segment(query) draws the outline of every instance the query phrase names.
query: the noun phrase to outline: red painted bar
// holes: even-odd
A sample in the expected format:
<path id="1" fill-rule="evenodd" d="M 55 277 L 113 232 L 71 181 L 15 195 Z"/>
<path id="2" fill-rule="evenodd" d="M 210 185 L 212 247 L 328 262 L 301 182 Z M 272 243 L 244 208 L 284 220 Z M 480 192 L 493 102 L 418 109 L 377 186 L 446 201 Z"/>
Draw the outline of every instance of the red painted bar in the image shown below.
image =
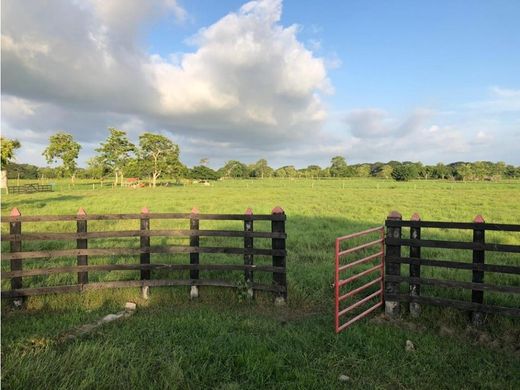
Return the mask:
<path id="1" fill-rule="evenodd" d="M 371 273 L 379 269 L 382 269 L 382 264 L 378 264 L 378 265 L 366 270 L 362 272 L 339 282 L 339 285 L 340 287 L 355 280 L 356 280 L 361 277 Z"/>
<path id="2" fill-rule="evenodd" d="M 380 257 L 385 253 L 381 251 L 374 254 L 368 256 L 359 260 L 347 264 L 340 267 L 339 266 L 339 271 L 342 271 L 353 267 L 357 265 L 365 263 L 375 258 Z"/>
<path id="3" fill-rule="evenodd" d="M 382 276 L 379 277 L 369 282 L 364 285 L 353 290 L 339 297 L 338 299 L 340 302 L 352 296 L 353 296 L 369 287 L 383 280 Z"/>
<path id="4" fill-rule="evenodd" d="M 377 240 L 372 241 L 355 247 L 339 252 L 339 255 L 340 257 L 357 251 L 376 245 L 381 243 L 381 239 L 377 239 Z"/>
<path id="5" fill-rule="evenodd" d="M 380 289 L 375 292 L 357 302 L 350 306 L 344 309 L 338 313 L 338 317 L 343 315 L 349 312 L 367 302 L 377 296 L 382 294 L 382 290 Z"/>

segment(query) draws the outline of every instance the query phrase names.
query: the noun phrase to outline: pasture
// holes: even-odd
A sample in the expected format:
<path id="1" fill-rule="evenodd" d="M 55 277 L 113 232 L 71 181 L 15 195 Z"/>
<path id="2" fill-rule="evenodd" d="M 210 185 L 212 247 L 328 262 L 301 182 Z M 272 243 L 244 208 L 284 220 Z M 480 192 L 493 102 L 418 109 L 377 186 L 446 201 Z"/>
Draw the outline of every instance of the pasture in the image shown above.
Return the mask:
<path id="1" fill-rule="evenodd" d="M 223 388 L 367 388 L 473 387 L 516 388 L 520 387 L 520 319 L 490 316 L 483 331 L 469 329 L 466 313 L 453 310 L 424 307 L 424 315 L 414 321 L 405 315 L 401 321 L 386 321 L 377 314 L 337 336 L 333 332 L 333 281 L 334 239 L 339 236 L 380 225 L 391 210 L 398 210 L 407 219 L 416 211 L 425 220 L 470 222 L 478 213 L 488 222 L 520 223 L 520 182 L 472 182 L 416 181 L 402 183 L 373 179 L 331 180 L 296 180 L 268 179 L 213 182 L 210 186 L 193 185 L 133 189 L 92 186 L 91 182 L 70 187 L 66 182 L 58 183 L 56 192 L 2 196 L 2 215 L 7 215 L 12 207 L 18 207 L 23 215 L 75 214 L 81 206 L 89 213 L 137 213 L 144 205 L 154 212 L 188 212 L 195 206 L 202 213 L 244 213 L 249 206 L 256 214 L 269 214 L 274 206 L 282 206 L 286 212 L 288 305 L 274 308 L 269 294 L 259 294 L 254 302 L 241 300 L 235 291 L 203 287 L 199 300 L 189 301 L 186 287 L 152 288 L 150 300 L 141 300 L 139 289 L 106 290 L 57 296 L 30 297 L 25 310 L 12 310 L 6 299 L 2 303 L 2 382 L 6 389 L 44 386 L 48 388 Z M 132 317 L 105 325 L 92 333 L 74 341 L 62 342 L 60 336 L 67 330 L 118 310 L 128 300 L 138 302 L 138 311 Z M 77 275 L 55 273 L 45 281 L 38 277 L 23 279 L 26 285 L 72 281 Z M 520 299 L 512 295 L 486 294 L 486 299 L 498 304 L 520 306 Z M 60 223 L 40 223 L 39 231 L 70 231 L 75 225 Z M 518 254 L 500 254 L 485 261 L 518 264 Z M 518 233 L 502 233 L 493 238 L 504 244 L 519 244 Z M 438 231 L 434 238 L 462 239 L 467 232 Z M 117 272 L 93 274 L 93 280 L 114 280 L 123 276 Z M 109 229 L 132 229 L 134 221 L 115 221 Z M 233 229 L 233 222 L 210 221 L 204 226 Z M 503 283 L 518 286 L 520 281 L 516 275 L 501 275 Z M 404 347 L 407 339 L 414 341 L 417 351 L 405 354 Z M 46 249 L 68 248 L 66 242 L 51 242 Z M 443 258 L 443 249 L 430 249 L 430 256 Z M 341 374 L 350 376 L 349 382 L 337 381 Z M 183 239 L 165 239 L 165 243 L 180 243 Z M 456 290 L 445 293 L 465 295 L 469 292 Z M 448 270 L 455 276 L 468 271 Z M 461 250 L 460 259 L 466 259 L 468 254 Z M 8 243 L 2 243 L 2 251 L 8 251 Z M 3 280 L 3 288 L 8 288 L 9 280 Z M 37 247 L 37 241 L 23 244 Z M 10 266 L 2 263 L 4 272 Z"/>

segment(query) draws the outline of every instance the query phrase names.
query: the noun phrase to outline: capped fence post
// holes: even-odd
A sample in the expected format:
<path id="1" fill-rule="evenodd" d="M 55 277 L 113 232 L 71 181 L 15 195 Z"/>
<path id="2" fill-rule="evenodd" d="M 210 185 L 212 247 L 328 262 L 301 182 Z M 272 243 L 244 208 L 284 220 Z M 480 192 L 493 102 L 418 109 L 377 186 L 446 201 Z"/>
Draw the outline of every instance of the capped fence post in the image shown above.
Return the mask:
<path id="1" fill-rule="evenodd" d="M 385 314 L 391 317 L 397 317 L 400 313 L 400 300 L 398 295 L 400 294 L 400 282 L 393 282 L 385 281 Z M 396 276 L 400 276 L 401 272 L 400 273 L 401 264 L 389 261 L 385 261 L 386 270 L 385 271 L 386 275 Z M 386 249 L 386 256 L 398 258 L 401 257 L 401 245 L 393 245 L 387 244 Z M 387 239 L 401 239 L 401 226 L 397 227 L 387 226 Z M 387 221 L 391 220 L 395 220 L 399 221 L 402 220 L 402 215 L 396 211 L 392 211 L 387 218 Z M 387 298 L 389 295 L 395 297 Z"/>
<path id="2" fill-rule="evenodd" d="M 140 258 L 140 265 L 146 265 L 150 264 L 150 235 L 149 237 L 150 225 L 149 210 L 146 206 L 141 209 L 140 222 L 140 227 L 141 233 L 145 233 L 140 235 L 140 247 L 141 251 Z M 141 280 L 149 280 L 151 275 L 150 269 L 141 268 Z M 147 300 L 149 296 L 149 286 L 142 285 L 142 297 Z"/>
<path id="3" fill-rule="evenodd" d="M 278 292 L 277 296 L 275 300 L 275 304 L 285 304 L 287 297 L 287 289 L 286 272 L 273 272 L 273 284 L 282 288 L 282 291 Z M 273 233 L 285 233 L 285 215 L 284 210 L 280 207 L 275 207 L 272 211 L 272 216 L 282 216 L 281 220 L 272 220 L 271 225 Z M 273 255 L 272 262 L 274 267 L 281 267 L 286 271 L 286 256 L 285 255 Z M 272 238 L 272 250 L 281 250 L 285 251 L 286 247 L 286 242 L 285 238 Z"/>
<path id="4" fill-rule="evenodd" d="M 195 207 L 191 209 L 190 222 L 190 228 L 191 232 L 190 237 L 190 247 L 198 249 L 200 244 L 198 232 L 199 228 L 199 219 L 197 215 L 200 211 Z M 199 268 L 195 269 L 190 269 L 190 277 L 192 284 L 190 292 L 190 299 L 198 298 L 199 294 L 198 287 L 195 283 L 199 278 Z M 190 265 L 199 265 L 199 252 L 191 252 L 190 255 Z M 196 233 L 193 232 L 196 231 Z"/>
<path id="5" fill-rule="evenodd" d="M 421 313 L 421 307 L 419 303 L 410 301 L 409 308 L 410 314 L 414 317 L 418 317 Z M 410 258 L 420 261 L 421 253 L 421 246 L 413 246 L 411 245 L 409 250 Z M 416 297 L 420 296 L 420 283 L 410 282 L 409 287 L 409 292 L 411 297 Z M 410 278 L 420 278 L 420 264 L 413 264 L 411 263 L 409 267 Z M 412 226 L 410 229 L 410 239 L 415 240 L 420 240 L 421 236 L 421 230 L 420 226 L 414 227 Z M 411 221 L 420 221 L 420 217 L 418 213 L 414 213 L 411 218 Z"/>
<path id="6" fill-rule="evenodd" d="M 485 229 L 483 225 L 482 228 L 475 227 L 473 231 L 473 243 L 485 245 Z M 481 250 L 473 249 L 473 266 L 479 264 L 484 265 L 485 261 L 485 252 L 483 248 Z M 477 310 L 472 312 L 472 322 L 474 326 L 479 327 L 483 325 L 484 320 L 483 313 Z M 484 283 L 484 270 L 477 270 L 474 268 L 472 272 L 472 283 Z M 472 302 L 475 303 L 483 304 L 483 298 L 484 292 L 481 290 L 472 290 Z M 474 219 L 473 222 L 477 224 L 481 224 L 485 222 L 481 215 L 477 215 Z"/>
<path id="7" fill-rule="evenodd" d="M 253 249 L 253 236 L 247 236 L 247 232 L 253 232 L 253 213 L 251 208 L 247 208 L 245 212 L 244 227 L 244 231 L 246 235 L 244 237 L 244 248 L 247 252 L 248 249 Z M 250 267 L 249 269 L 245 269 L 244 274 L 245 281 L 248 289 L 248 295 L 250 298 L 254 298 L 253 280 L 253 271 Z M 244 253 L 244 266 L 252 266 L 254 261 L 253 254 L 251 253 Z"/>
<path id="8" fill-rule="evenodd" d="M 22 216 L 18 208 L 12 208 L 10 215 L 11 220 L 10 223 L 10 235 L 18 235 L 14 239 L 10 241 L 10 253 L 19 252 L 22 250 L 22 242 L 20 237 L 22 228 L 22 222 L 18 219 Z M 10 259 L 10 267 L 11 271 L 22 271 L 22 259 Z M 22 277 L 12 277 L 11 280 L 11 290 L 22 289 Z M 23 298 L 15 298 L 13 301 L 13 305 L 16 307 L 22 307 L 23 303 Z"/>
<path id="9" fill-rule="evenodd" d="M 86 213 L 83 208 L 79 208 L 77 215 L 77 231 L 78 235 L 81 233 L 87 233 L 87 224 Z M 78 284 L 88 284 L 88 271 L 78 272 L 77 276 L 78 278 Z M 88 255 L 77 255 L 77 266 L 88 266 Z M 77 249 L 88 249 L 88 239 L 86 238 L 82 239 L 78 238 L 77 241 Z"/>

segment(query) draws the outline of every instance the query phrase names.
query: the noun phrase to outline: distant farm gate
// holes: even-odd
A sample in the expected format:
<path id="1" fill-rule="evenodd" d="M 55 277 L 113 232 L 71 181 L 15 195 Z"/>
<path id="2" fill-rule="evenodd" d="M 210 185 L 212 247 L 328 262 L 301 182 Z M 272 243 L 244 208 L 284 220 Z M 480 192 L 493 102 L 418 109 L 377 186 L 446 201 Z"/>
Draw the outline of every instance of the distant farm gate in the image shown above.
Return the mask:
<path id="1" fill-rule="evenodd" d="M 24 216 L 15 208 L 2 223 L 9 223 L 10 229 L 8 234 L 2 233 L 2 241 L 10 241 L 10 253 L 2 253 L 2 261 L 10 261 L 10 270 L 2 273 L 2 279 L 11 279 L 11 289 L 0 292 L 3 298 L 19 298 L 34 295 L 74 292 L 79 292 L 92 289 L 124 287 L 141 287 L 146 289 L 150 286 L 192 286 L 191 296 L 198 296 L 198 286 L 245 287 L 251 297 L 255 290 L 271 291 L 280 299 L 286 300 L 287 294 L 286 271 L 286 241 L 285 224 L 286 216 L 282 208 L 276 207 L 271 214 L 254 215 L 249 208 L 245 214 L 201 214 L 194 208 L 191 213 L 151 213 L 145 208 L 138 214 L 111 214 L 89 215 L 82 209 L 75 215 Z M 77 273 L 77 283 L 72 285 L 64 285 L 24 288 L 22 278 L 57 273 Z M 76 232 L 63 233 L 55 232 L 22 232 L 22 223 L 68 221 L 76 223 Z M 116 270 L 140 270 L 140 280 L 123 280 L 89 283 L 89 271 L 113 271 Z M 87 226 L 88 221 L 106 221 L 135 220 L 139 223 L 139 230 L 111 231 L 88 231 Z M 23 251 L 22 242 L 35 241 L 76 240 L 76 249 Z M 139 239 L 139 248 L 89 248 L 89 240 L 103 238 L 123 238 L 134 237 Z M 243 237 L 243 247 L 206 247 L 200 245 L 200 237 Z M 200 270 L 223 271 L 244 271 L 243 283 L 227 280 L 199 279 Z M 237 255 L 244 257 L 241 264 L 201 264 L 198 257 L 200 253 L 214 254 Z M 243 230 L 202 230 L 199 223 L 204 220 L 243 221 Z M 75 257 L 78 265 L 24 269 L 23 262 L 30 260 L 41 260 L 43 264 L 49 264 L 49 259 Z M 140 263 L 114 264 L 97 264 L 89 265 L 89 258 L 96 256 L 131 256 L 139 255 Z M 189 229 L 161 230 L 153 230 L 150 226 L 150 220 L 189 220 Z M 189 254 L 189 264 L 151 263 L 151 254 L 183 254 Z M 151 270 L 190 271 L 190 279 L 151 279 Z M 150 245 L 150 237 L 182 237 L 189 238 L 189 246 L 170 245 L 154 246 Z M 272 284 L 263 284 L 255 283 L 253 275 L 257 272 L 272 273 Z M 262 231 L 254 230 L 253 221 L 271 221 L 271 231 Z M 272 265 L 254 265 L 255 256 L 272 256 Z M 271 239 L 270 249 L 253 247 L 255 239 Z"/>
<path id="2" fill-rule="evenodd" d="M 51 185 L 29 184 L 25 184 L 27 185 L 17 186 L 8 186 L 9 193 L 14 194 L 28 193 L 43 192 L 52 192 L 52 187 Z"/>

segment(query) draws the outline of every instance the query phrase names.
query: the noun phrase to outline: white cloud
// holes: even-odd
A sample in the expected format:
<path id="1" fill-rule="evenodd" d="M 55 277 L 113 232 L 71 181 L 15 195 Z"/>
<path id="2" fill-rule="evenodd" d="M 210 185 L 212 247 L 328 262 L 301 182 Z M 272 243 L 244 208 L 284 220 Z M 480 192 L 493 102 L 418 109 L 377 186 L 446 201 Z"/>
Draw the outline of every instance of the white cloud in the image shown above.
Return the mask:
<path id="1" fill-rule="evenodd" d="M 520 90 L 504 88 L 494 86 L 489 89 L 489 98 L 484 100 L 472 102 L 465 105 L 466 109 L 474 110 L 491 114 L 520 113 Z"/>
<path id="2" fill-rule="evenodd" d="M 298 25 L 284 26 L 280 23 L 282 8 L 281 0 L 252 1 L 198 32 L 190 41 L 195 47 L 193 52 L 172 54 L 164 57 L 145 51 L 142 39 L 143 30 L 156 19 L 170 13 L 179 23 L 187 18 L 186 11 L 174 0 L 138 0 L 129 2 L 124 0 L 91 0 L 83 2 L 58 0 L 48 3 L 7 2 L 2 5 L 2 82 L 3 122 L 20 136 L 23 129 L 45 132 L 52 132 L 63 127 L 86 141 L 106 132 L 106 128 L 91 129 L 115 118 L 124 126 L 171 131 L 178 137 L 205 138 L 218 142 L 232 138 L 234 144 L 260 148 L 282 148 L 284 143 L 314 137 L 327 115 L 319 94 L 332 92 L 323 59 L 317 57 L 298 40 Z M 17 115 L 12 107 L 22 101 L 28 107 L 39 105 L 38 115 Z M 80 119 L 89 121 L 90 131 L 85 132 L 86 124 L 76 122 Z"/>

